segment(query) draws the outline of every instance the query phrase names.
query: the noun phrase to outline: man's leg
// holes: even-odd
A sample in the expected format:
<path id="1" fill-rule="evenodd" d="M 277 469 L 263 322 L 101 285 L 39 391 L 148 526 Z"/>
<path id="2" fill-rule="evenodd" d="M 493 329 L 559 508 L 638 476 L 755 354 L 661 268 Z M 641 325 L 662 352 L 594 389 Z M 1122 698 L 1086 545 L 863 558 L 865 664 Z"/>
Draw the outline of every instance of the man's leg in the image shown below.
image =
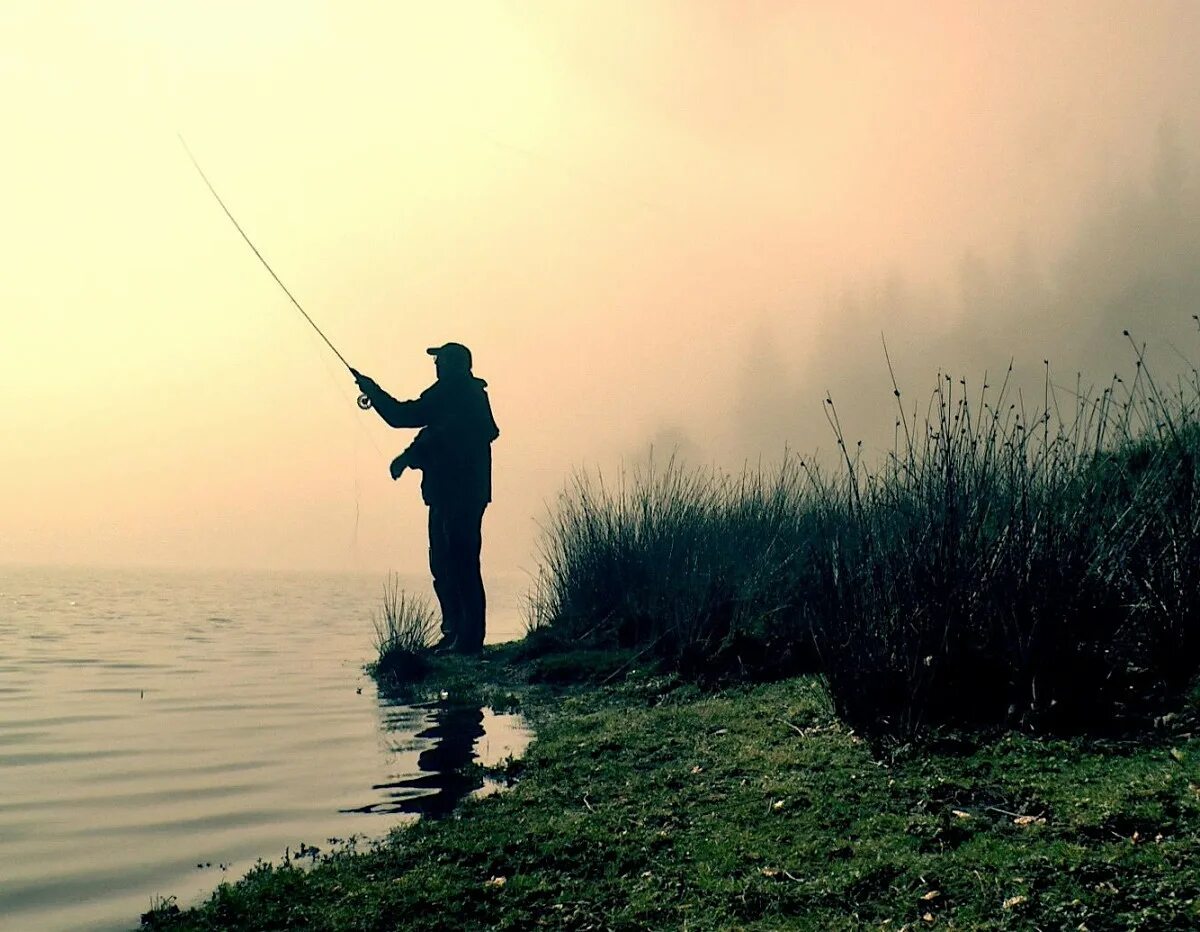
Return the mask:
<path id="1" fill-rule="evenodd" d="M 461 614 L 460 596 L 455 581 L 455 562 L 453 531 L 454 520 L 445 506 L 431 505 L 429 509 L 429 562 L 434 588 L 441 610 L 443 643 L 455 642 L 460 634 Z"/>
<path id="2" fill-rule="evenodd" d="M 453 540 L 453 583 L 457 593 L 456 603 L 461 611 L 458 649 L 468 652 L 476 652 L 482 648 L 485 632 L 486 596 L 481 574 L 480 554 L 481 550 L 481 527 L 485 504 L 467 506 L 457 509 L 451 533 Z"/>

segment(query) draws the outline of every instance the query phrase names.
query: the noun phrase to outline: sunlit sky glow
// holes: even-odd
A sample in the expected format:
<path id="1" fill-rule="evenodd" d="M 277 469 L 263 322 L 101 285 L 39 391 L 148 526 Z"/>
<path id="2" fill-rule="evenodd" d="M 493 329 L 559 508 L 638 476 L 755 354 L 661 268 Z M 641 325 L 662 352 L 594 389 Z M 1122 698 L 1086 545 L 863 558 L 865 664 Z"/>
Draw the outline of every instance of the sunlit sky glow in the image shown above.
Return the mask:
<path id="1" fill-rule="evenodd" d="M 957 360 L 928 357 L 916 335 L 949 328 L 964 311 L 953 300 L 911 300 L 904 325 L 874 310 L 848 325 L 844 295 L 903 279 L 910 294 L 958 294 L 965 253 L 1003 264 L 1019 250 L 1049 276 L 1108 195 L 1149 179 L 1165 120 L 1191 159 L 1200 129 L 1200 5 L 1189 2 L 835 3 L 734 2 L 478 3 L 156 2 L 6 2 L 0 6 L 0 205 L 0 322 L 0 562 L 419 570 L 424 564 L 424 515 L 414 477 L 393 485 L 385 466 L 409 437 L 356 410 L 352 383 L 241 241 L 188 162 L 175 134 L 182 133 L 235 214 L 284 280 L 348 358 L 401 398 L 416 395 L 433 377 L 424 346 L 456 339 L 472 346 L 502 427 L 485 555 L 492 570 L 532 569 L 537 522 L 574 467 L 620 468 L 662 437 L 683 438 L 703 462 L 820 445 L 818 387 L 839 388 L 865 357 L 878 370 L 881 329 L 918 374 Z M 767 356 L 797 374 L 783 414 L 753 397 Z M 1006 363 L 1015 346 L 963 347 L 963 364 Z M 1069 347 L 1068 310 L 1047 323 L 1045 354 Z M 769 433 L 747 443 L 742 422 L 766 416 Z"/>

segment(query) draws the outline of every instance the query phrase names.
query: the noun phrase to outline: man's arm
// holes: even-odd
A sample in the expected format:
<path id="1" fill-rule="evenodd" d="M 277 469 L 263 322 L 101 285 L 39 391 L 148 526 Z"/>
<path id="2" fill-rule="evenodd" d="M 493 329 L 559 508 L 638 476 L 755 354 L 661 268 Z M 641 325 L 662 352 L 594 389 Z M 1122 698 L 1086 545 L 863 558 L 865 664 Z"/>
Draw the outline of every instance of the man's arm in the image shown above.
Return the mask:
<path id="1" fill-rule="evenodd" d="M 428 406 L 424 398 L 408 401 L 399 401 L 385 391 L 371 378 L 355 371 L 351 370 L 360 389 L 370 400 L 374 409 L 387 424 L 394 428 L 416 428 L 426 426 L 429 422 Z"/>
<path id="2" fill-rule="evenodd" d="M 398 479 L 406 469 L 414 469 L 423 470 L 425 466 L 425 452 L 433 444 L 429 428 L 421 430 L 407 448 L 393 460 L 390 468 L 392 479 Z"/>

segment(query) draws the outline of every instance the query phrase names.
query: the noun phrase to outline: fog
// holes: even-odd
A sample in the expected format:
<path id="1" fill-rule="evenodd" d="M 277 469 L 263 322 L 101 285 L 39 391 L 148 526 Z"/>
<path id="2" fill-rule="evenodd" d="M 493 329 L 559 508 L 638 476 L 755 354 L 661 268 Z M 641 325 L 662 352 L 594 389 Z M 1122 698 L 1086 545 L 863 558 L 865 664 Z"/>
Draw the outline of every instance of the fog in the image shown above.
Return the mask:
<path id="1" fill-rule="evenodd" d="M 833 366 L 791 366 L 779 345 L 796 334 L 784 324 L 754 341 L 767 351 L 748 350 L 736 422 L 742 429 L 737 446 L 747 459 L 778 444 L 778 425 L 793 419 L 788 444 L 806 451 L 834 440 L 819 402 L 829 392 L 852 439 L 862 440 L 877 453 L 892 446 L 895 417 L 889 356 L 906 397 L 905 415 L 921 417 L 939 372 L 968 380 L 975 398 L 987 379 L 994 393 L 1007 376 L 1010 401 L 1024 394 L 1031 414 L 1043 405 L 1047 378 L 1068 418 L 1080 395 L 1103 389 L 1114 375 L 1132 377 L 1139 353 L 1166 388 L 1200 364 L 1200 212 L 1200 192 L 1193 180 L 1196 166 L 1182 146 L 1179 123 L 1167 117 L 1155 131 L 1153 152 L 1142 176 L 1097 185 L 1062 242 L 1039 254 L 1022 232 L 1005 248 L 964 248 L 954 269 L 940 280 L 910 276 L 894 269 L 847 287 L 823 305 L 822 327 L 813 344 L 812 358 L 831 360 Z"/>
<path id="2" fill-rule="evenodd" d="M 424 564 L 424 512 L 413 476 L 391 483 L 386 464 L 410 437 L 355 409 L 353 383 L 244 245 L 188 162 L 175 134 L 181 131 L 245 230 L 347 359 L 399 397 L 414 397 L 434 375 L 424 347 L 454 339 L 471 346 L 503 432 L 495 447 L 495 501 L 485 522 L 485 560 L 494 573 L 534 568 L 538 523 L 573 469 L 619 470 L 661 451 L 727 467 L 832 445 L 820 400 L 832 392 L 849 434 L 873 454 L 891 445 L 894 411 L 882 337 L 906 392 L 917 398 L 941 369 L 975 380 L 1014 364 L 1018 377 L 1040 386 L 1045 358 L 1062 385 L 1105 380 L 1132 361 L 1127 327 L 1165 370 L 1200 352 L 1200 103 L 1200 8 L 1191 2 L 833 3 L 711 2 L 392 4 L 129 2 L 98 4 L 6 3 L 0 11 L 0 194 L 5 272 L 0 281 L 0 561 L 418 571 Z"/>

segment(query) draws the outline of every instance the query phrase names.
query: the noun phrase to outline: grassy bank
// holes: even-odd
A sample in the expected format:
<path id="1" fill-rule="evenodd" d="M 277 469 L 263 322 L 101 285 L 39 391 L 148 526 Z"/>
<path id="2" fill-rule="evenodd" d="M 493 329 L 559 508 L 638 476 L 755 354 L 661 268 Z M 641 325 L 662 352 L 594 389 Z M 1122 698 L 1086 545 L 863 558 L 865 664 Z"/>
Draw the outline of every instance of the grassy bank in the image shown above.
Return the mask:
<path id="1" fill-rule="evenodd" d="M 400 830 L 376 851 L 334 856 L 312 867 L 262 866 L 238 884 L 222 886 L 205 906 L 178 916 L 162 909 L 145 923 L 151 929 L 619 929 L 1088 928 L 1194 928 L 1200 921 L 1200 738 L 1164 732 L 1138 743 L 1040 739 L 1007 734 L 988 739 L 875 749 L 839 722 L 817 681 L 807 678 L 711 693 L 637 677 L 621 685 L 548 693 L 545 687 L 523 689 L 539 734 L 510 793 L 464 804 L 457 817 Z"/>

